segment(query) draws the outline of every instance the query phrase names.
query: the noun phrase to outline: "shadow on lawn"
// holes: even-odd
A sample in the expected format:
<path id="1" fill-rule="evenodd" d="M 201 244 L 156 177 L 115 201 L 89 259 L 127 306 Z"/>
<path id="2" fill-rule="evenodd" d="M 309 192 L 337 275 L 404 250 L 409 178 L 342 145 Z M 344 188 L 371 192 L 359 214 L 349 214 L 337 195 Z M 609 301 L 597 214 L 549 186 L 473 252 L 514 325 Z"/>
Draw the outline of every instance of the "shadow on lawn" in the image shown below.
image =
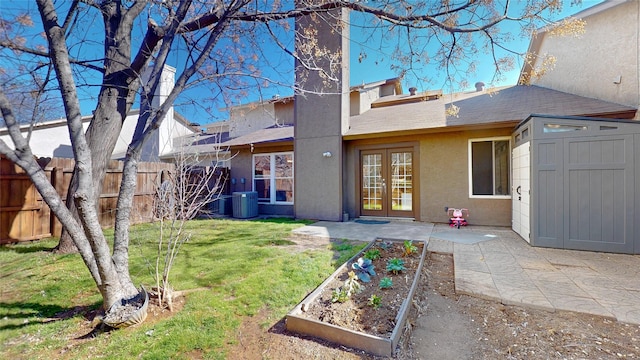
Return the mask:
<path id="1" fill-rule="evenodd" d="M 48 304 L 43 304 L 32 302 L 18 302 L 12 303 L 0 302 L 0 308 L 7 310 L 15 309 L 19 312 L 4 315 L 4 319 L 23 319 L 22 323 L 18 324 L 12 324 L 0 325 L 0 331 L 25 327 L 34 324 L 39 324 L 71 319 L 76 316 L 80 315 L 87 320 L 92 320 L 100 310 L 100 302 L 92 305 L 78 306 L 67 308 L 56 305 Z M 38 319 L 35 321 L 28 320 L 34 317 Z"/>
<path id="2" fill-rule="evenodd" d="M 42 246 L 42 245 L 27 246 L 23 246 L 24 244 L 17 243 L 15 244 L 7 244 L 0 246 L 0 252 L 13 252 L 19 254 L 24 254 L 42 252 L 53 252 L 54 248 Z M 15 245 L 23 245 L 21 246 L 13 246 Z"/>

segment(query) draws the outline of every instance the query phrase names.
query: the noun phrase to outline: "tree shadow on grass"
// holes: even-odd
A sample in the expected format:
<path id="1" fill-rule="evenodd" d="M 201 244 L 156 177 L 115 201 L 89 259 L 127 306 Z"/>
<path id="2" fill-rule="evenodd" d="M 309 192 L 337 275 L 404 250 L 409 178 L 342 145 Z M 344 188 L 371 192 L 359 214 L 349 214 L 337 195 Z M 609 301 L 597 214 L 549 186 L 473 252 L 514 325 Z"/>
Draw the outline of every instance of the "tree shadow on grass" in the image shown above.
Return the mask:
<path id="1" fill-rule="evenodd" d="M 88 305 L 69 307 L 63 307 L 53 304 L 43 304 L 32 302 L 16 302 L 14 303 L 0 302 L 0 308 L 7 310 L 15 309 L 18 312 L 6 314 L 2 317 L 6 320 L 13 319 L 24 319 L 21 323 L 0 325 L 0 331 L 26 327 L 33 324 L 39 324 L 67 320 L 80 315 L 86 320 L 90 321 L 94 319 L 97 314 L 100 310 L 101 303 L 97 303 L 92 305 Z M 28 320 L 33 317 L 37 317 L 36 321 Z"/>
<path id="2" fill-rule="evenodd" d="M 116 330 L 116 329 L 111 327 L 100 321 L 97 325 L 92 328 L 89 332 L 83 335 L 74 338 L 74 340 L 83 340 L 92 339 L 97 337 L 103 334 Z"/>
<path id="3" fill-rule="evenodd" d="M 24 244 L 7 244 L 7 245 L 0 246 L 0 252 L 13 252 L 19 254 L 25 254 L 41 252 L 53 252 L 54 248 L 40 245 L 28 246 L 24 246 Z M 21 245 L 17 247 L 16 245 Z"/>

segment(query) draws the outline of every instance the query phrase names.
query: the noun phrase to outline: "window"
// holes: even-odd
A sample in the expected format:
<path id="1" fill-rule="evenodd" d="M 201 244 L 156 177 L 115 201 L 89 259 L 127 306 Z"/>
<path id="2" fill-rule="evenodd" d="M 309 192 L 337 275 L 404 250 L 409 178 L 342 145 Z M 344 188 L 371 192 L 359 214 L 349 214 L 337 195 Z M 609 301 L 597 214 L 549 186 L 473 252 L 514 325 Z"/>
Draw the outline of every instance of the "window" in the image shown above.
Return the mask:
<path id="1" fill-rule="evenodd" d="M 282 203 L 292 204 L 294 200 L 293 191 L 293 152 L 285 153 L 259 154 L 253 155 L 253 189 L 258 192 L 258 201 L 262 203 L 269 203 L 273 204 Z"/>
<path id="2" fill-rule="evenodd" d="M 587 126 L 581 126 L 562 124 L 553 124 L 545 123 L 543 127 L 543 133 L 548 133 L 569 132 L 574 131 L 587 130 Z"/>
<path id="3" fill-rule="evenodd" d="M 470 197 L 482 197 L 509 198 L 510 194 L 510 140 L 507 136 L 506 138 L 476 139 L 469 140 L 469 162 L 470 166 L 469 175 Z"/>

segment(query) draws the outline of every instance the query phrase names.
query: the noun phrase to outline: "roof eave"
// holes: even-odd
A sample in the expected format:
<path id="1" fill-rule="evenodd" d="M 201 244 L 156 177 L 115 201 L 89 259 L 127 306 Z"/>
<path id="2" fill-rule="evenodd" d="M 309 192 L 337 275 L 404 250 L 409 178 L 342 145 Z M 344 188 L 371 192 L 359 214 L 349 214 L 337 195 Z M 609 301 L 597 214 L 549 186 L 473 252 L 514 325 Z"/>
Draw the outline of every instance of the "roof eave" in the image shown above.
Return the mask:
<path id="1" fill-rule="evenodd" d="M 356 140 L 389 137 L 413 135 L 419 135 L 439 133 L 444 133 L 460 131 L 480 130 L 493 129 L 512 128 L 518 124 L 521 120 L 511 120 L 507 121 L 502 121 L 487 123 L 466 124 L 417 129 L 392 131 L 371 133 L 347 134 L 343 136 L 343 140 Z"/>

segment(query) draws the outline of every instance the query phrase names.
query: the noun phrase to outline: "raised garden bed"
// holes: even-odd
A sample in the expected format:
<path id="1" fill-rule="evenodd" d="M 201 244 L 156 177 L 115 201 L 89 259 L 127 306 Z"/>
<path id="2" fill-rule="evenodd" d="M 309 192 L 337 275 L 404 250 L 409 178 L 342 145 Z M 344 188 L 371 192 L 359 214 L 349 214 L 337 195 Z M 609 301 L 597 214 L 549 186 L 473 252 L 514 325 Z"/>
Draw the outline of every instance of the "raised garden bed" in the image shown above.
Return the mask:
<path id="1" fill-rule="evenodd" d="M 316 337 L 342 345 L 363 350 L 379 356 L 391 356 L 397 345 L 407 317 L 412 298 L 415 292 L 426 254 L 427 243 L 419 241 L 409 243 L 416 248 L 409 254 L 405 254 L 406 244 L 404 240 L 378 239 L 369 244 L 359 253 L 340 267 L 290 312 L 286 317 L 286 328 L 290 331 Z M 353 276 L 359 274 L 352 264 L 358 263 L 358 259 L 375 254 L 377 249 L 379 257 L 371 261 L 375 275 L 370 276 L 370 282 L 365 282 L 360 279 L 356 282 L 364 287 L 363 291 L 351 293 L 347 299 L 339 296 L 339 290 L 346 290 L 350 271 Z M 396 273 L 386 270 L 391 259 L 400 259 L 405 269 Z M 381 282 L 383 278 L 389 278 L 393 284 L 389 287 L 381 288 Z"/>

